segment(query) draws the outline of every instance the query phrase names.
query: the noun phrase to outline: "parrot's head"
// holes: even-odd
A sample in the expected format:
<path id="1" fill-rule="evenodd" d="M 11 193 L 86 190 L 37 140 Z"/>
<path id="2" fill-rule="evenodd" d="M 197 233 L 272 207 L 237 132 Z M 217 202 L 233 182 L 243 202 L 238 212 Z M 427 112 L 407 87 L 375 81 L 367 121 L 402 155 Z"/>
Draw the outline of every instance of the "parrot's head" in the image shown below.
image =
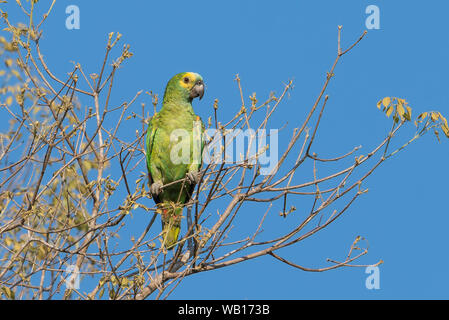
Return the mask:
<path id="1" fill-rule="evenodd" d="M 202 76 L 198 74 L 193 72 L 184 72 L 176 75 L 170 79 L 166 87 L 164 96 L 164 100 L 176 100 L 180 99 L 184 101 L 190 102 L 197 97 L 202 98 L 204 94 L 205 87 Z"/>

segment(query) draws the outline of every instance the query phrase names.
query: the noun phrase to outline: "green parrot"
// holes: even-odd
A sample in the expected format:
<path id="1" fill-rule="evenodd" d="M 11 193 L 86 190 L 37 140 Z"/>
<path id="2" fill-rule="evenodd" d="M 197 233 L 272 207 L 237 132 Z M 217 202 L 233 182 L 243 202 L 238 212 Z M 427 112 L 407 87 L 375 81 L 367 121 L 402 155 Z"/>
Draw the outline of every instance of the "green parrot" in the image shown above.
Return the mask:
<path id="1" fill-rule="evenodd" d="M 162 219 L 163 239 L 163 245 L 168 249 L 172 249 L 178 240 L 180 229 L 183 207 L 190 199 L 199 178 L 199 170 L 201 166 L 201 157 L 204 146 L 203 136 L 204 125 L 200 118 L 195 114 L 192 105 L 193 99 L 197 97 L 202 98 L 204 94 L 204 83 L 202 78 L 199 74 L 191 72 L 184 72 L 176 75 L 169 80 L 165 90 L 161 110 L 150 119 L 146 139 L 146 157 L 149 176 L 150 192 L 157 206 Z M 181 179 L 185 179 L 179 183 L 169 184 Z"/>

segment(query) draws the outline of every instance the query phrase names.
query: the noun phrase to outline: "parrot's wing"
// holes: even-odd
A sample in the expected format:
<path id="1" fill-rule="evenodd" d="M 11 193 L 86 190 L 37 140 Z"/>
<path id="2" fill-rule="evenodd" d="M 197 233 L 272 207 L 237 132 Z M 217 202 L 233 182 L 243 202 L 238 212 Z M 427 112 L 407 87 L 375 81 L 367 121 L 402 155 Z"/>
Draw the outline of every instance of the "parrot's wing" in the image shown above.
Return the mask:
<path id="1" fill-rule="evenodd" d="M 205 144 L 204 138 L 205 128 L 204 124 L 200 119 L 201 123 L 201 150 L 200 161 L 199 165 L 198 170 L 201 168 L 202 164 L 202 160 Z"/>
<path id="2" fill-rule="evenodd" d="M 149 183 L 150 187 L 154 180 L 151 173 L 151 158 L 154 141 L 156 139 L 154 139 L 157 129 L 153 122 L 154 118 L 154 116 L 150 119 L 146 137 L 146 160 L 148 172 Z M 155 198 L 156 203 L 158 203 L 160 199 Z"/>
<path id="3" fill-rule="evenodd" d="M 202 158 L 205 145 L 205 142 L 203 137 L 204 135 L 205 128 L 204 124 L 199 117 L 198 118 L 201 122 L 201 132 L 200 136 L 201 142 L 201 147 L 199 163 L 197 169 L 199 172 L 202 165 Z M 191 198 L 194 192 L 196 185 L 192 184 L 187 190 L 188 190 L 188 193 L 186 198 L 186 202 L 190 201 Z"/>

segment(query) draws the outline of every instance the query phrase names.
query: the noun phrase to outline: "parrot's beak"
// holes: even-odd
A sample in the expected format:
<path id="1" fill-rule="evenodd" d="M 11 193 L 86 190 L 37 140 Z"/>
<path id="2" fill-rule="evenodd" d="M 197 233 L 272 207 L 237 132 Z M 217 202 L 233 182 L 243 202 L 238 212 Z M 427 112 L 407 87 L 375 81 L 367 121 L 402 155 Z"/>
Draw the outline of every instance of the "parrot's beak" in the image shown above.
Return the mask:
<path id="1" fill-rule="evenodd" d="M 201 100 L 204 94 L 204 84 L 202 81 L 198 81 L 191 90 L 190 92 L 190 96 L 192 99 L 197 97 Z"/>

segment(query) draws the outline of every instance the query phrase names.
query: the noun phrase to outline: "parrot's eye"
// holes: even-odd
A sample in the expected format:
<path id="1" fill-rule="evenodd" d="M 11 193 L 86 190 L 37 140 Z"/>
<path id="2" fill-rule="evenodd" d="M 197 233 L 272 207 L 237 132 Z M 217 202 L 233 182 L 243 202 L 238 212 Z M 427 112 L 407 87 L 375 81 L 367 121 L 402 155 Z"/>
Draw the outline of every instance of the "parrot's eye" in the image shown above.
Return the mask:
<path id="1" fill-rule="evenodd" d="M 189 81 L 190 81 L 188 77 L 185 77 L 184 80 L 185 83 L 189 83 Z"/>

